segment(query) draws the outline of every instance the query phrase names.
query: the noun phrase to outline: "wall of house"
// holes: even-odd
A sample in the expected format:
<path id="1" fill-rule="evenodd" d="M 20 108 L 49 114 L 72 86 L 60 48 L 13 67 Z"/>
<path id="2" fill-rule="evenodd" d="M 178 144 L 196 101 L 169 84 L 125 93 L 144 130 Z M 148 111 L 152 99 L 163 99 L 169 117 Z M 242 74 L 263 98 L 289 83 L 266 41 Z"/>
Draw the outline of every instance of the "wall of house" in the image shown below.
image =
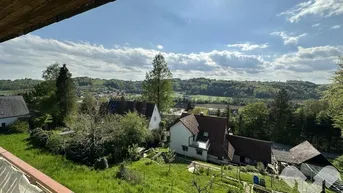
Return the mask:
<path id="1" fill-rule="evenodd" d="M 15 122 L 18 118 L 16 117 L 11 117 L 7 118 L 1 118 L 0 121 L 0 126 L 1 128 L 4 122 L 6 127 L 7 126 Z"/>
<path id="2" fill-rule="evenodd" d="M 159 127 L 159 125 L 161 121 L 161 116 L 158 110 L 157 105 L 155 105 L 152 116 L 149 123 L 149 130 L 158 129 Z"/>
<path id="3" fill-rule="evenodd" d="M 221 159 L 223 160 L 218 159 L 218 157 L 210 155 L 208 155 L 207 158 L 209 162 L 212 162 L 218 164 L 228 164 L 229 162 L 229 160 L 227 159 Z"/>
<path id="4" fill-rule="evenodd" d="M 193 136 L 191 132 L 180 122 L 178 122 L 170 128 L 170 148 L 174 150 L 176 153 L 204 161 L 207 161 L 207 151 L 203 150 L 202 151 L 202 155 L 198 155 L 196 149 L 198 148 L 190 147 L 189 144 L 189 140 L 193 140 L 192 136 Z M 182 145 L 187 146 L 189 150 L 185 151 L 183 150 Z"/>

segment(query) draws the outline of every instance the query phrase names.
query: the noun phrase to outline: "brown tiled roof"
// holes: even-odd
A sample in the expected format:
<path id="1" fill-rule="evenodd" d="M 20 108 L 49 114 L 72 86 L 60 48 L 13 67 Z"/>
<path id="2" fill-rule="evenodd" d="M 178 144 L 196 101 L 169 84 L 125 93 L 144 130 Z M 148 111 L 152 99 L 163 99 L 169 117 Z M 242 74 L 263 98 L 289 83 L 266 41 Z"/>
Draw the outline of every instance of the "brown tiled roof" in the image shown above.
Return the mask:
<path id="1" fill-rule="evenodd" d="M 235 150 L 235 154 L 241 156 L 262 162 L 271 163 L 271 153 L 272 155 L 271 144 L 273 144 L 269 141 L 265 141 L 251 138 L 234 135 L 228 135 L 228 141 L 231 143 Z"/>
<path id="2" fill-rule="evenodd" d="M 228 156 L 227 147 L 228 149 L 228 144 L 224 144 L 227 143 L 225 139 L 227 124 L 226 118 L 209 116 L 199 115 L 195 115 L 195 117 L 199 125 L 199 133 L 197 139 L 201 141 L 205 141 L 209 138 L 210 145 L 208 153 L 211 155 L 219 157 L 223 157 L 227 158 Z M 182 117 L 186 117 L 190 114 L 184 113 L 180 116 Z M 208 137 L 205 137 L 204 134 L 206 132 L 208 133 Z"/>
<path id="3" fill-rule="evenodd" d="M 199 133 L 198 125 L 199 127 L 199 125 L 194 115 L 192 114 L 190 115 L 188 115 L 181 118 L 180 121 L 193 135 L 195 135 Z"/>
<path id="4" fill-rule="evenodd" d="M 312 144 L 307 141 L 305 141 L 300 144 L 290 149 L 290 152 L 292 156 L 296 159 L 297 163 L 302 163 L 317 156 L 321 154 L 316 148 L 312 146 Z"/>

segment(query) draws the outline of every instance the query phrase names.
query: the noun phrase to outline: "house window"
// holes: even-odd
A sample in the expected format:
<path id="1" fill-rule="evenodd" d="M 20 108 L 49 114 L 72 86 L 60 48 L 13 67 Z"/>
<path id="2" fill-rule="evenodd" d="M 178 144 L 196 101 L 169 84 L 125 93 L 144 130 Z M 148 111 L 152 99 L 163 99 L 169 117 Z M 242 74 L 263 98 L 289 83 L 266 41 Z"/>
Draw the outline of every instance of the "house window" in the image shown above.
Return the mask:
<path id="1" fill-rule="evenodd" d="M 182 150 L 184 151 L 188 151 L 188 146 L 182 145 Z"/>
<path id="2" fill-rule="evenodd" d="M 3 128 L 4 127 L 6 126 L 6 123 L 3 123 L 1 124 Z"/>
<path id="3" fill-rule="evenodd" d="M 156 115 L 154 118 L 154 121 L 156 121 L 157 117 L 156 119 Z"/>
<path id="4" fill-rule="evenodd" d="M 202 157 L 202 150 L 201 149 L 197 149 L 196 151 L 197 155 L 201 155 Z"/>
<path id="5" fill-rule="evenodd" d="M 203 136 L 206 137 L 208 137 L 209 133 L 208 135 L 208 132 L 204 132 Z"/>

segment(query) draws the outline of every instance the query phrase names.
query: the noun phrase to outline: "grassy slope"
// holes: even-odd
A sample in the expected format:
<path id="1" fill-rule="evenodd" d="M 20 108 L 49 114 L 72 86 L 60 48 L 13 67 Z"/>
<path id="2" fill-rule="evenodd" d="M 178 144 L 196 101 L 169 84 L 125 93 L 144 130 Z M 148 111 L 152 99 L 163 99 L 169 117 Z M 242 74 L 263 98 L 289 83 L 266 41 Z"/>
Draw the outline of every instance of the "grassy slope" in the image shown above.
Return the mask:
<path id="1" fill-rule="evenodd" d="M 118 170 L 117 166 L 111 168 L 104 171 L 97 171 L 65 159 L 61 156 L 52 155 L 46 152 L 31 147 L 27 142 L 27 134 L 0 135 L 0 146 L 1 146 L 51 177 L 71 189 L 76 193 L 80 192 L 84 193 L 91 192 L 146 192 L 166 192 L 171 189 L 171 184 L 173 181 L 173 192 L 195 192 L 195 188 L 191 184 L 193 175 L 186 170 L 186 164 L 172 164 L 172 172 L 167 177 L 166 172 L 168 167 L 165 164 L 159 165 L 155 163 L 151 165 L 145 165 L 146 159 L 135 162 L 130 166 L 133 169 L 138 171 L 145 176 L 144 184 L 138 185 L 132 185 L 124 181 L 119 180 L 114 177 Z M 223 185 L 214 185 L 212 192 L 217 192 L 219 193 L 228 191 L 228 187 Z M 209 179 L 209 176 L 196 176 L 197 180 L 204 183 Z"/>
<path id="2" fill-rule="evenodd" d="M 0 134 L 0 146 L 4 148 L 43 172 L 57 181 L 71 189 L 76 193 L 80 192 L 84 193 L 91 192 L 164 192 L 170 192 L 172 183 L 174 184 L 173 188 L 173 192 L 185 192 L 189 193 L 196 192 L 191 183 L 194 176 L 202 185 L 206 183 L 210 177 L 206 175 L 194 175 L 186 170 L 187 164 L 181 163 L 176 163 L 172 164 L 171 174 L 165 175 L 169 167 L 165 164 L 160 164 L 154 163 L 151 165 L 144 165 L 149 159 L 142 159 L 132 164 L 129 168 L 140 172 L 144 177 L 143 184 L 137 185 L 132 185 L 124 181 L 118 179 L 114 177 L 118 169 L 118 165 L 104 171 L 97 171 L 90 168 L 65 159 L 63 156 L 50 154 L 39 149 L 34 148 L 27 143 L 28 134 L 18 134 L 4 135 Z M 291 192 L 291 188 L 286 183 L 281 180 L 273 178 L 273 185 L 271 188 L 271 178 L 267 176 L 256 175 L 265 179 L 267 188 L 284 192 Z M 229 188 L 222 183 L 218 182 L 213 187 L 212 192 L 218 193 L 227 192 Z M 240 176 L 241 180 L 252 183 L 253 174 L 240 172 Z M 224 170 L 225 175 L 230 177 L 237 178 L 237 166 L 230 170 Z"/>

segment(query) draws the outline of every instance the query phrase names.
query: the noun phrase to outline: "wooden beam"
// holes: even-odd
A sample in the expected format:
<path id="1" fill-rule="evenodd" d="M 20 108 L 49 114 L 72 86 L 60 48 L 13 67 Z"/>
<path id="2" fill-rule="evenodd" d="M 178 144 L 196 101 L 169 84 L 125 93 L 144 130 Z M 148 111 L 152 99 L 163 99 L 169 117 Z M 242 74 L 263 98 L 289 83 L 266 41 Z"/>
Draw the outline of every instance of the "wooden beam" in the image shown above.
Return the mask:
<path id="1" fill-rule="evenodd" d="M 2 42 L 16 37 L 33 31 L 40 28 L 65 19 L 84 12 L 97 7 L 105 4 L 116 0 L 90 0 L 86 2 L 84 0 L 82 5 L 81 0 L 77 0 L 70 2 L 69 4 L 70 0 L 56 0 L 49 2 L 38 8 L 33 10 L 29 15 L 24 15 L 20 18 L 15 21 L 10 23 L 4 27 L 0 27 L 6 30 L 1 33 L 0 31 L 0 42 Z M 43 14 L 45 17 L 38 17 Z M 34 20 L 38 18 L 40 20 Z M 49 7 L 45 6 L 49 5 Z M 58 7 L 62 6 L 62 8 Z"/>
<path id="2" fill-rule="evenodd" d="M 40 7 L 48 2 L 45 0 L 34 0 L 36 1 L 31 1 L 20 8 L 14 11 L 1 19 L 0 20 L 0 26 L 4 26 L 10 24 L 8 23 L 14 20 L 18 20 L 19 17 L 20 19 L 20 16 L 27 15 L 28 15 L 30 11 L 33 12 L 36 7 Z"/>

